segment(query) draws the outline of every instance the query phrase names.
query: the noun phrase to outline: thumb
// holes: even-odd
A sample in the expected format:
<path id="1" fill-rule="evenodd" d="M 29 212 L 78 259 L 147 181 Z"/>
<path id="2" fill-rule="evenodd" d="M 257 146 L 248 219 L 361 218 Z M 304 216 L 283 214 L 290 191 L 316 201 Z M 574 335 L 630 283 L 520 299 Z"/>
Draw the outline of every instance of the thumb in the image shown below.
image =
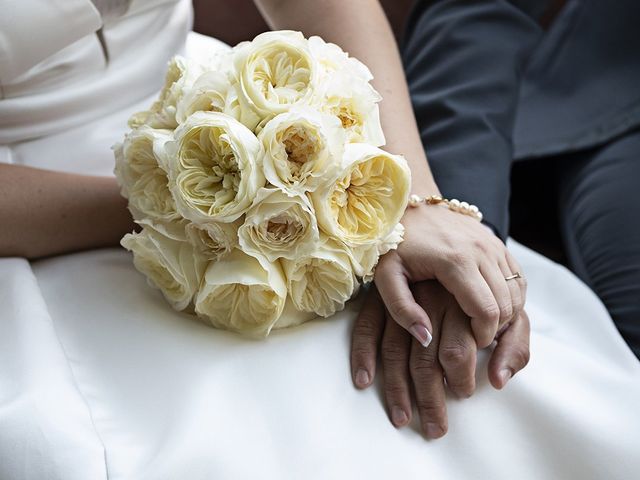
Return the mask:
<path id="1" fill-rule="evenodd" d="M 392 318 L 418 340 L 419 343 L 425 347 L 429 345 L 432 339 L 432 327 L 430 319 L 426 312 L 415 300 L 409 285 L 409 281 L 399 260 L 390 255 L 382 258 L 375 272 L 375 284 Z"/>

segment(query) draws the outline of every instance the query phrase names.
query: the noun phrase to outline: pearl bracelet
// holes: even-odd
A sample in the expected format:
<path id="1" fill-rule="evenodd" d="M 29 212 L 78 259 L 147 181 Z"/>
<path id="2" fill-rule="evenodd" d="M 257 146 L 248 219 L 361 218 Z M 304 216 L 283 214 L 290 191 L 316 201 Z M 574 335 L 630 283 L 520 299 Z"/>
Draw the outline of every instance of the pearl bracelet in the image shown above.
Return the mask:
<path id="1" fill-rule="evenodd" d="M 450 210 L 473 217 L 480 221 L 483 219 L 483 215 L 476 206 L 463 201 L 462 202 L 456 199 L 446 199 L 439 195 L 433 195 L 426 197 L 421 197 L 413 193 L 409 198 L 408 206 L 413 208 L 417 207 L 422 203 L 429 205 L 436 205 L 441 204 L 447 206 Z"/>

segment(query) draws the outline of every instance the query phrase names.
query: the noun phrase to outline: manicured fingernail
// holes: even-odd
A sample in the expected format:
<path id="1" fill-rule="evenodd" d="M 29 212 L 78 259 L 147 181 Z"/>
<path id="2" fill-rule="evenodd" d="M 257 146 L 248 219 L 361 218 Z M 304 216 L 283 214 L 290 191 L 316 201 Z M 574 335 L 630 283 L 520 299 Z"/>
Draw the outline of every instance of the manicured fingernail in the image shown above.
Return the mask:
<path id="1" fill-rule="evenodd" d="M 420 343 L 422 346 L 427 347 L 431 343 L 432 339 L 432 335 L 425 326 L 421 324 L 415 323 L 409 328 L 410 332 Z"/>
<path id="2" fill-rule="evenodd" d="M 499 377 L 501 381 L 503 386 L 508 382 L 512 375 L 511 371 L 506 368 L 499 371 Z"/>
<path id="3" fill-rule="evenodd" d="M 370 380 L 370 376 L 366 370 L 361 368 L 357 370 L 356 375 L 356 382 L 357 386 L 362 387 L 364 387 L 368 385 Z"/>
<path id="4" fill-rule="evenodd" d="M 395 426 L 403 426 L 408 420 L 408 418 L 404 410 L 399 407 L 393 407 L 392 410 L 392 420 Z"/>
<path id="5" fill-rule="evenodd" d="M 425 432 L 428 438 L 438 438 L 442 436 L 444 432 L 443 428 L 439 425 L 435 423 L 427 423 L 425 427 Z"/>

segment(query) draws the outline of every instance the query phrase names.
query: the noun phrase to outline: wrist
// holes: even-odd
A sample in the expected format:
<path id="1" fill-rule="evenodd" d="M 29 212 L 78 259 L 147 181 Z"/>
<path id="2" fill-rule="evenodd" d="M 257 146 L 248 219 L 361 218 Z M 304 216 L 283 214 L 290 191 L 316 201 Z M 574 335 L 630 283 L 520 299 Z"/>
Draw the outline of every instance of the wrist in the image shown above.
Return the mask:
<path id="1" fill-rule="evenodd" d="M 440 191 L 437 186 L 434 182 L 426 182 L 414 183 L 412 182 L 411 190 L 410 191 L 412 195 L 417 195 L 423 198 L 437 195 L 441 195 Z"/>
<path id="2" fill-rule="evenodd" d="M 410 195 L 407 208 L 410 210 L 414 210 L 423 205 L 428 206 L 436 206 L 445 207 L 452 211 L 475 219 L 482 223 L 483 215 L 477 206 L 457 199 L 450 199 L 445 198 L 440 195 L 436 195 L 422 196 L 414 193 Z"/>

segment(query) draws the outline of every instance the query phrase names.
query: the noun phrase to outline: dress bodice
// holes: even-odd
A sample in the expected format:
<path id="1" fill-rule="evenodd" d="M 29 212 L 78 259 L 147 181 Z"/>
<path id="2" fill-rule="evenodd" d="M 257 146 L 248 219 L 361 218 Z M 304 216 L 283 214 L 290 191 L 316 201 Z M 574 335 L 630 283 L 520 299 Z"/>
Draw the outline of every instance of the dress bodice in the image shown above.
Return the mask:
<path id="1" fill-rule="evenodd" d="M 149 95 L 161 86 L 166 63 L 171 56 L 182 51 L 192 20 L 190 0 L 132 0 L 124 15 L 102 18 L 91 0 L 70 0 L 63 2 L 51 2 L 47 0 L 25 0 L 11 3 L 3 8 L 3 14 L 0 18 L 0 144 L 10 144 L 62 131 L 99 117 Z"/>

